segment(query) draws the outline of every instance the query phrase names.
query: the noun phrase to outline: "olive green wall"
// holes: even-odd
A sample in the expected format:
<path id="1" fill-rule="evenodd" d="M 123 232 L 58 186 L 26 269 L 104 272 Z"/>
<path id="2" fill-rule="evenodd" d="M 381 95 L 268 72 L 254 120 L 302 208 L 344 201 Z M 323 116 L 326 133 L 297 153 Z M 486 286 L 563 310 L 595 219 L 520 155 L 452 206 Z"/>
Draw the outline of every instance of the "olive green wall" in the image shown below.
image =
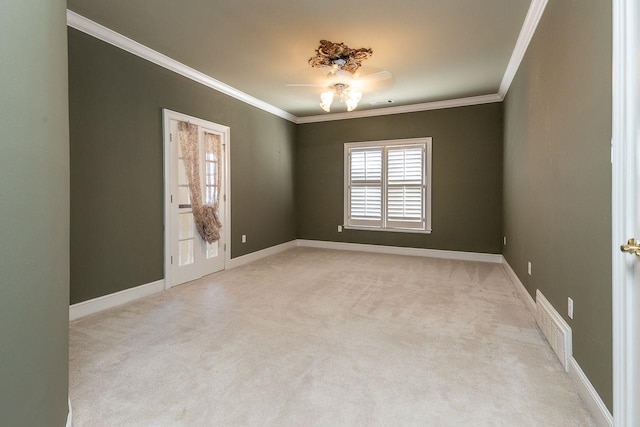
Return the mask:
<path id="1" fill-rule="evenodd" d="M 611 411 L 612 405 L 611 217 L 611 176 L 610 153 L 611 127 L 611 75 L 612 51 L 611 2 L 600 0 L 567 1 L 551 0 L 548 5 L 506 99 L 505 112 L 504 184 L 504 229 L 509 241 L 503 254 L 533 297 L 539 288 L 573 329 L 573 355 Z M 573 321 L 567 317 L 567 297 L 573 297 L 575 314 Z M 532 276 L 527 275 L 527 261 L 532 262 Z"/>
<path id="2" fill-rule="evenodd" d="M 0 425 L 16 427 L 64 426 L 67 415 L 68 377 L 69 217 L 69 153 L 67 85 L 66 2 L 62 0 L 3 0 L 0 16 L 0 126 L 2 130 L 0 166 Z"/>
<path id="3" fill-rule="evenodd" d="M 298 238 L 305 239 L 491 253 L 501 253 L 502 201 L 502 103 L 481 105 L 394 115 L 299 125 L 297 135 L 296 168 L 296 196 L 298 203 Z M 410 138 L 414 137 L 433 137 L 432 234 L 401 233 L 349 230 L 338 233 L 336 226 L 343 223 L 344 143 L 350 142 Z"/>
<path id="4" fill-rule="evenodd" d="M 292 123 L 208 88 L 78 31 L 69 28 L 69 89 L 71 148 L 71 304 L 158 280 L 164 278 L 162 107 L 228 126 L 231 130 L 231 173 L 232 221 L 231 238 L 232 258 L 292 240 L 296 238 L 293 171 L 295 127 Z M 247 243 L 241 244 L 241 234 L 247 234 Z"/>

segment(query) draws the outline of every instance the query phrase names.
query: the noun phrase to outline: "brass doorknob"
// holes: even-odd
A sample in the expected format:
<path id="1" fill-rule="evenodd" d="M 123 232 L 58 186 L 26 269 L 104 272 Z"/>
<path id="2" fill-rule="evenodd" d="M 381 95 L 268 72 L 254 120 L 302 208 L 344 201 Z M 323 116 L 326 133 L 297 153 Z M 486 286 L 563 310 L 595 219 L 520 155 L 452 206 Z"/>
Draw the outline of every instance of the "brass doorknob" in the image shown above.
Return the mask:
<path id="1" fill-rule="evenodd" d="M 638 246 L 639 241 L 638 243 L 634 238 L 627 240 L 629 241 L 625 244 L 621 245 L 621 251 L 628 253 L 632 253 L 639 257 L 640 257 L 640 246 Z"/>

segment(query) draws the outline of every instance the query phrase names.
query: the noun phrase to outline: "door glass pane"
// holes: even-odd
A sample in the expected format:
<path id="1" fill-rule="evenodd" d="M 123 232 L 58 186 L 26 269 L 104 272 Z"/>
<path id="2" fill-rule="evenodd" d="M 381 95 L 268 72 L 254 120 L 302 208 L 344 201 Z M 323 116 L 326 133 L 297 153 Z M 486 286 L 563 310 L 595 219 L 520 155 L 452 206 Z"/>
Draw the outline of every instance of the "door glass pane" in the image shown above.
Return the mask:
<path id="1" fill-rule="evenodd" d="M 178 201 L 179 205 L 190 204 L 190 200 L 189 187 L 187 186 L 180 186 L 178 189 Z"/>
<path id="2" fill-rule="evenodd" d="M 178 185 L 188 185 L 188 183 L 186 175 L 186 171 L 183 160 L 179 158 L 178 163 Z"/>
<path id="3" fill-rule="evenodd" d="M 184 157 L 183 154 L 182 149 L 182 145 L 179 140 L 179 136 L 176 143 L 178 150 L 178 158 L 181 159 Z"/>
<path id="4" fill-rule="evenodd" d="M 218 252 L 219 242 L 218 243 L 217 241 L 212 244 L 207 243 L 206 248 L 207 246 L 207 250 L 206 257 L 207 259 L 212 258 L 218 256 Z"/>
<path id="5" fill-rule="evenodd" d="M 210 156 L 211 160 L 206 160 L 206 166 L 207 184 L 214 184 L 215 177 L 216 171 L 216 162 L 214 162 L 215 157 L 212 155 Z"/>
<path id="6" fill-rule="evenodd" d="M 220 161 L 219 157 L 222 151 L 222 148 L 220 135 L 209 133 L 205 133 L 205 204 L 213 205 L 219 202 L 219 193 L 220 185 L 219 180 L 220 168 Z"/>
<path id="7" fill-rule="evenodd" d="M 180 213 L 179 216 L 179 239 L 182 240 L 192 238 L 194 237 L 194 221 L 192 213 Z"/>
<path id="8" fill-rule="evenodd" d="M 179 265 L 182 266 L 189 264 L 194 264 L 194 240 L 185 240 L 179 242 Z"/>

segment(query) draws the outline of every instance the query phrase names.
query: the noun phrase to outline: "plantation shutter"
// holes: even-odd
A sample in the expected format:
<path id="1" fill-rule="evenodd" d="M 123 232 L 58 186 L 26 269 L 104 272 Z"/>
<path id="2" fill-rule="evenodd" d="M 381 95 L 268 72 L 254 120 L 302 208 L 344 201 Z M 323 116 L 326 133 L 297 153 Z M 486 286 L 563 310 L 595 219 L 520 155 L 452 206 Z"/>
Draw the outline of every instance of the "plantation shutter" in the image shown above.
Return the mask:
<path id="1" fill-rule="evenodd" d="M 382 226 L 383 174 L 382 167 L 383 151 L 382 147 L 361 149 L 352 149 L 349 154 L 349 164 L 348 177 L 349 181 L 348 194 L 349 225 L 372 226 Z"/>
<path id="2" fill-rule="evenodd" d="M 425 186 L 424 178 L 425 174 L 424 167 L 425 144 L 417 144 L 409 146 L 391 147 L 386 148 L 387 170 L 387 194 L 386 201 L 387 227 L 400 228 L 413 228 L 424 229 L 424 208 Z"/>
<path id="3" fill-rule="evenodd" d="M 346 228 L 417 233 L 431 233 L 431 174 L 432 138 L 427 137 L 399 140 L 345 143 L 344 148 L 344 224 Z"/>

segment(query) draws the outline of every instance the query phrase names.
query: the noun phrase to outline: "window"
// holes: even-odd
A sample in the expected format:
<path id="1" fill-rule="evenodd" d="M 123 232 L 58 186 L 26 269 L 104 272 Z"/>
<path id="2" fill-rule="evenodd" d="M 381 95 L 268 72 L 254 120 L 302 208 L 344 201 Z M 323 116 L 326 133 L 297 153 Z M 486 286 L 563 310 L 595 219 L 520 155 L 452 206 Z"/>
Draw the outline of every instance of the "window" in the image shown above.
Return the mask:
<path id="1" fill-rule="evenodd" d="M 373 230 L 427 233 L 431 233 L 431 138 L 418 138 L 405 140 L 346 143 L 344 151 L 345 159 L 345 199 L 344 224 L 346 228 Z"/>

